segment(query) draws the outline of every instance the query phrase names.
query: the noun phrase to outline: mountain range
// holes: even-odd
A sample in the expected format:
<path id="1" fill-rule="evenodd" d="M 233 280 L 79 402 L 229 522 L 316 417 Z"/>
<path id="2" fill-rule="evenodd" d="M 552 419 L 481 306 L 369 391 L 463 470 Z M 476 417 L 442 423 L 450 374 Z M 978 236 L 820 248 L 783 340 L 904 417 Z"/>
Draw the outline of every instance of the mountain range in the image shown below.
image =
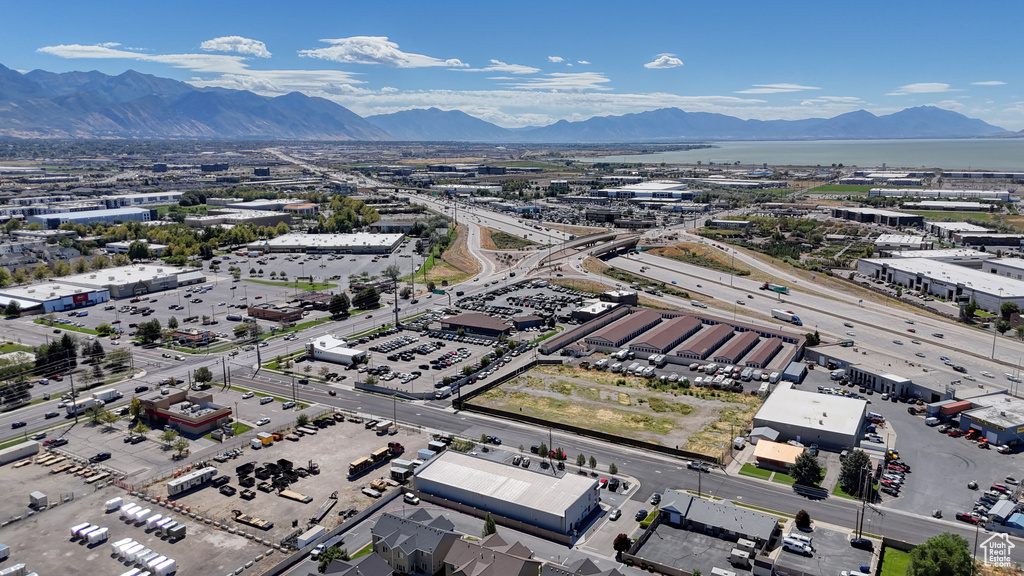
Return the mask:
<path id="1" fill-rule="evenodd" d="M 115 77 L 95 71 L 58 73 L 37 70 L 23 74 L 0 65 L 0 137 L 26 138 L 103 139 L 107 138 L 416 141 L 445 141 L 512 143 L 588 143 L 678 141 L 961 138 L 995 136 L 1023 136 L 949 110 L 928 106 L 910 108 L 881 117 L 862 110 L 833 117 L 798 120 L 743 120 L 732 116 L 668 108 L 618 116 L 602 116 L 576 122 L 562 120 L 548 126 L 519 129 L 505 129 L 457 110 L 415 109 L 364 118 L 331 101 L 294 92 L 278 97 L 261 96 L 248 91 L 195 87 L 187 83 L 129 70 Z"/>

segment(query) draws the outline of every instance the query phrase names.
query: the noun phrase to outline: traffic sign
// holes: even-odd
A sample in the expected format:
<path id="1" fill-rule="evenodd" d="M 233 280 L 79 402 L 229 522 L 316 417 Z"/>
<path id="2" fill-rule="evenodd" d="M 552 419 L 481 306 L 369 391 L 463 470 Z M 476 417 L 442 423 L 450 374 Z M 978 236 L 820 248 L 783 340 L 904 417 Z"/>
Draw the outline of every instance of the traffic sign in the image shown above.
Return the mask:
<path id="1" fill-rule="evenodd" d="M 434 289 L 433 288 L 432 293 L 442 295 L 446 294 L 445 290 L 439 289 Z"/>

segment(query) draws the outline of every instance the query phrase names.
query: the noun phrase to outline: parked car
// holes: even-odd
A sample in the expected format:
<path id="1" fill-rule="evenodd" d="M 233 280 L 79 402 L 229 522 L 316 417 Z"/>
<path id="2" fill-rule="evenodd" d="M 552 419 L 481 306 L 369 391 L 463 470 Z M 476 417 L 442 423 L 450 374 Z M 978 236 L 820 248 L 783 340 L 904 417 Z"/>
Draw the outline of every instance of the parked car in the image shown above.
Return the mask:
<path id="1" fill-rule="evenodd" d="M 644 509 L 639 509 L 641 510 L 638 510 L 635 516 L 635 520 L 639 522 L 639 521 L 643 521 L 648 515 L 648 511 Z"/>
<path id="2" fill-rule="evenodd" d="M 90 462 L 95 462 L 93 463 L 104 461 L 111 458 L 111 453 L 107 452 L 101 452 L 90 458 Z"/>
<path id="3" fill-rule="evenodd" d="M 616 508 L 609 514 L 609 518 L 611 521 L 615 521 L 619 519 L 621 516 L 621 510 Z"/>
<path id="4" fill-rule="evenodd" d="M 873 543 L 871 540 L 864 538 L 855 538 L 851 539 L 850 543 L 852 547 L 863 550 L 873 550 Z"/>

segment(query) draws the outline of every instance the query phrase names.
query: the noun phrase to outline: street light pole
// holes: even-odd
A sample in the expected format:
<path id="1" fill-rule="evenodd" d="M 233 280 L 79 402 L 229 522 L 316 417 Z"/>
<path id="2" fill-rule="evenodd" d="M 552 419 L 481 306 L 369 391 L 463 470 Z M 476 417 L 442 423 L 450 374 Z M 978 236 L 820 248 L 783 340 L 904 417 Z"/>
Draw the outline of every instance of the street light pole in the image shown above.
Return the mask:
<path id="1" fill-rule="evenodd" d="M 998 330 L 996 328 L 996 324 L 993 324 L 993 338 L 992 351 L 991 358 L 994 359 L 994 356 L 996 344 L 996 339 L 998 334 Z M 998 303 L 997 312 L 1000 316 L 996 316 L 1001 318 L 1001 304 L 1003 288 L 999 288 L 999 299 Z M 995 322 L 998 323 L 999 319 Z"/>

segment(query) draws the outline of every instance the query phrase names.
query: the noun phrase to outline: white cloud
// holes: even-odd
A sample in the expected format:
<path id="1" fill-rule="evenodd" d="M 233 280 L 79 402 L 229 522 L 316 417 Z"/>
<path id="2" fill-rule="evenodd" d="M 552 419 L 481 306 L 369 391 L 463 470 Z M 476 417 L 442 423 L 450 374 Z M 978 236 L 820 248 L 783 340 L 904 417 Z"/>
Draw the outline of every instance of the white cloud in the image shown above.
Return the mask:
<path id="1" fill-rule="evenodd" d="M 400 51 L 397 43 L 389 41 L 387 37 L 367 36 L 355 36 L 347 38 L 325 39 L 320 40 L 331 45 L 329 47 L 298 51 L 301 56 L 322 59 L 341 63 L 374 64 L 402 68 L 441 67 L 468 67 L 468 64 L 462 62 L 458 59 L 441 59 L 425 55 Z"/>
<path id="2" fill-rule="evenodd" d="M 814 98 L 804 99 L 801 103 L 802 106 L 810 106 L 827 103 L 836 103 L 857 104 L 863 102 L 860 97 L 848 96 L 820 96 Z"/>
<path id="3" fill-rule="evenodd" d="M 780 83 L 776 84 L 754 84 L 755 87 L 745 90 L 737 91 L 737 93 L 744 94 L 767 94 L 797 92 L 808 90 L 819 90 L 819 87 L 798 85 L 799 84 Z"/>
<path id="4" fill-rule="evenodd" d="M 608 90 L 612 88 L 602 85 L 611 81 L 601 73 L 595 72 L 584 72 L 582 73 L 556 73 L 546 74 L 545 77 L 520 80 L 512 82 L 503 82 L 504 85 L 514 88 L 525 90 L 543 90 L 577 92 L 582 92 L 588 90 Z"/>
<path id="5" fill-rule="evenodd" d="M 952 91 L 950 85 L 945 83 L 913 83 L 901 87 L 886 95 L 895 96 L 914 94 L 939 93 Z"/>
<path id="6" fill-rule="evenodd" d="M 992 80 L 994 81 L 986 81 L 972 82 L 971 85 L 978 86 L 1001 86 L 1006 84 L 1006 82 Z"/>
<path id="7" fill-rule="evenodd" d="M 549 62 L 554 63 L 560 63 L 564 61 L 564 58 L 559 56 L 548 56 L 547 58 Z"/>
<path id="8" fill-rule="evenodd" d="M 661 54 L 657 59 L 651 62 L 644 64 L 644 68 L 655 69 L 668 69 L 683 66 L 683 62 L 678 58 L 670 54 Z"/>
<path id="9" fill-rule="evenodd" d="M 583 65 L 588 65 L 592 63 L 586 60 L 578 60 L 577 63 Z"/>
<path id="10" fill-rule="evenodd" d="M 508 64 L 492 58 L 490 66 L 482 68 L 463 68 L 462 71 L 473 72 L 505 72 L 515 74 L 531 74 L 540 72 L 539 68 L 516 64 Z"/>
<path id="11" fill-rule="evenodd" d="M 262 58 L 270 58 L 272 54 L 268 51 L 264 42 L 239 36 L 224 36 L 202 42 L 200 46 L 203 51 L 231 52 L 256 56 Z"/>

